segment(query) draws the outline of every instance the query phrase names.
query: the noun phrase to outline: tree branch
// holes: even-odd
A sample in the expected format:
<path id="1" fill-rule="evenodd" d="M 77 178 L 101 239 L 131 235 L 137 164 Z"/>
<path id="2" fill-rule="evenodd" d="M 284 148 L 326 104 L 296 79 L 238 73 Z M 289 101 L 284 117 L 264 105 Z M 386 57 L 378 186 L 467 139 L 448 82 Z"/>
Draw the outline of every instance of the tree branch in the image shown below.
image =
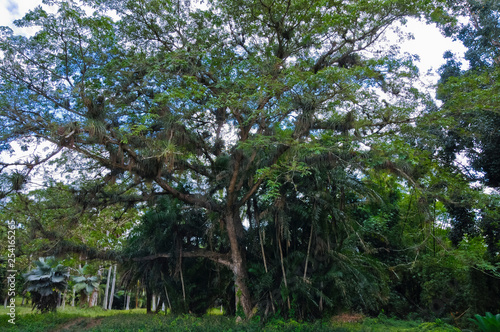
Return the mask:
<path id="1" fill-rule="evenodd" d="M 181 251 L 181 257 L 186 258 L 207 258 L 215 262 L 226 266 L 231 267 L 232 263 L 230 260 L 230 254 L 223 254 L 215 252 L 198 249 L 200 250 L 186 251 Z M 143 257 L 132 258 L 133 261 L 142 261 L 153 260 L 161 258 L 167 258 L 167 259 L 176 257 L 172 254 L 168 253 L 162 253 Z"/>

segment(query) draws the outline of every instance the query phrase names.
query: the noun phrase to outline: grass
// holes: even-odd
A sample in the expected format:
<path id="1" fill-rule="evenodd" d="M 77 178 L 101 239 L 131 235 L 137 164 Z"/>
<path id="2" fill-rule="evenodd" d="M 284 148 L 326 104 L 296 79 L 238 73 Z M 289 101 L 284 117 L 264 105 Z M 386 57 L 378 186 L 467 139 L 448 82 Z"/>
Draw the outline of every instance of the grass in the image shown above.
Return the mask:
<path id="1" fill-rule="evenodd" d="M 291 331 L 312 332 L 332 331 L 355 332 L 359 331 L 374 332 L 392 332 L 401 331 L 416 332 L 423 331 L 450 332 L 459 330 L 439 321 L 429 323 L 417 321 L 405 321 L 388 318 L 384 316 L 377 318 L 367 318 L 359 317 L 353 321 L 346 319 L 342 320 L 334 319 L 305 323 L 277 318 L 272 319 L 262 324 L 258 317 L 247 323 L 237 323 L 234 318 L 220 315 L 220 309 L 209 310 L 205 316 L 199 317 L 188 315 L 167 315 L 163 314 L 153 315 L 145 315 L 145 309 L 137 309 L 126 311 L 114 310 L 106 311 L 98 307 L 84 309 L 67 306 L 64 310 L 60 309 L 57 313 L 41 314 L 32 313 L 29 307 L 16 307 L 16 326 L 7 322 L 7 310 L 2 307 L 0 309 L 0 331 L 41 332 L 45 331 L 62 332 L 75 331 L 90 332 L 113 331 L 117 332 L 134 331 L 140 332 L 153 331 L 201 331 L 205 332 L 234 331 L 255 331 L 286 332 Z"/>
<path id="2" fill-rule="evenodd" d="M 225 311 L 223 309 L 219 308 L 211 308 L 207 310 L 207 315 L 219 316 L 224 315 Z"/>
<path id="3" fill-rule="evenodd" d="M 386 318 L 381 319 L 379 318 L 366 318 L 362 322 L 352 323 L 337 324 L 337 326 L 341 326 L 347 329 L 347 331 L 386 332 L 417 332 L 421 331 L 450 332 L 460 331 L 459 329 L 451 326 L 440 321 L 432 322 L 408 321 Z"/>

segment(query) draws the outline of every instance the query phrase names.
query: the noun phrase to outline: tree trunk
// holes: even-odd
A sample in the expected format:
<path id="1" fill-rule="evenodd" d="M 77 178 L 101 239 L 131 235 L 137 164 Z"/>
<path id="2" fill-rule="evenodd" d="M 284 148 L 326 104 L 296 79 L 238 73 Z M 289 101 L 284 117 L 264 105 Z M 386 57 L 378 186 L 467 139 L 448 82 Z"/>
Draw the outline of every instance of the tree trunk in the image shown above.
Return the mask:
<path id="1" fill-rule="evenodd" d="M 113 273 L 113 278 L 110 295 L 109 298 L 109 304 L 108 309 L 111 310 L 112 308 L 113 301 L 115 289 L 116 279 L 116 272 L 117 266 L 115 263 Z"/>
<path id="2" fill-rule="evenodd" d="M 172 308 L 168 293 L 166 286 L 165 288 L 164 286 L 165 290 L 166 298 L 167 300 L 169 309 L 172 310 Z"/>
<path id="3" fill-rule="evenodd" d="M 74 307 L 75 305 L 75 301 L 76 293 L 74 287 L 73 289 L 73 294 L 71 306 Z"/>
<path id="4" fill-rule="evenodd" d="M 137 285 L 136 296 L 136 300 L 135 309 L 139 308 L 138 307 L 139 299 L 139 287 L 140 283 L 138 280 Z"/>
<path id="5" fill-rule="evenodd" d="M 147 314 L 148 314 L 152 313 L 151 309 L 152 301 L 152 292 L 146 288 L 146 306 Z"/>
<path id="6" fill-rule="evenodd" d="M 130 297 L 131 297 L 129 292 L 127 292 L 126 299 L 126 306 L 125 310 L 130 310 Z"/>
<path id="7" fill-rule="evenodd" d="M 310 234 L 309 238 L 307 251 L 303 277 L 304 283 L 306 280 L 308 265 L 309 258 L 311 246 L 312 241 L 314 224 L 312 222 L 311 225 Z"/>
<path id="8" fill-rule="evenodd" d="M 161 300 L 162 300 L 160 295 L 157 296 L 156 304 L 156 308 L 155 313 L 159 313 L 159 312 L 162 308 L 162 307 L 161 303 L 162 304 Z M 164 308 L 164 305 L 163 306 Z"/>
<path id="9" fill-rule="evenodd" d="M 320 287 L 321 291 L 320 295 L 319 308 L 320 312 L 323 312 L 323 295 L 322 297 L 323 291 L 323 281 L 321 281 L 321 289 Z"/>
<path id="10" fill-rule="evenodd" d="M 156 295 L 154 294 L 152 294 L 152 311 L 155 312 L 156 310 Z"/>
<path id="11" fill-rule="evenodd" d="M 281 266 L 283 275 L 284 284 L 287 291 L 288 293 L 288 286 L 287 281 L 286 272 L 284 264 L 284 260 L 281 242 L 281 240 L 278 235 L 277 239 L 279 250 L 281 262 Z M 287 299 L 288 309 L 291 310 L 291 304 L 289 295 L 287 295 Z"/>
<path id="12" fill-rule="evenodd" d="M 244 313 L 247 320 L 252 317 L 252 302 L 250 293 L 247 284 L 248 277 L 247 274 L 247 269 L 245 255 L 245 250 L 241 240 L 244 232 L 242 224 L 237 211 L 234 211 L 226 214 L 225 221 L 231 248 L 231 257 L 232 259 L 231 266 L 235 279 L 236 310 L 240 306 Z"/>
<path id="13" fill-rule="evenodd" d="M 96 288 L 92 293 L 91 298 L 90 296 L 90 300 L 89 307 L 91 307 L 96 306 L 98 301 L 98 288 Z"/>
<path id="14" fill-rule="evenodd" d="M 97 306 L 98 304 L 99 291 L 99 287 L 98 287 L 94 289 L 92 293 L 91 300 L 89 307 Z M 97 273 L 99 278 L 100 279 L 102 275 L 102 267 L 100 266 Z"/>
<path id="15" fill-rule="evenodd" d="M 65 290 L 63 294 L 62 301 L 62 307 L 63 311 L 65 309 L 65 305 L 67 293 L 67 290 Z M 24 298 L 23 299 L 24 301 Z"/>
<path id="16" fill-rule="evenodd" d="M 183 275 L 182 268 L 182 264 L 181 262 L 180 271 L 180 277 L 182 289 L 183 298 L 184 306 L 186 305 L 186 296 L 184 280 Z M 182 253 L 181 256 L 182 258 Z"/>
<path id="17" fill-rule="evenodd" d="M 107 309 L 108 301 L 108 296 L 110 281 L 111 275 L 111 271 L 112 267 L 111 265 L 108 269 L 108 273 L 107 280 L 104 297 L 102 308 L 106 310 Z"/>

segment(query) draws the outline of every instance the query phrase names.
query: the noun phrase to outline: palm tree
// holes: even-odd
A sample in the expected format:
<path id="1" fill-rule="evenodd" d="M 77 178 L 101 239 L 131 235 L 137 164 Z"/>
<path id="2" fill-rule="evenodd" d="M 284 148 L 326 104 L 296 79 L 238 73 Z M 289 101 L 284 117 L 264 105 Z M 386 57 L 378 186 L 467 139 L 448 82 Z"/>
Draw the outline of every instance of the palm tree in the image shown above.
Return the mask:
<path id="1" fill-rule="evenodd" d="M 81 296 L 81 304 L 85 303 L 85 299 L 87 299 L 88 305 L 91 308 L 93 295 L 98 289 L 100 282 L 100 278 L 97 276 L 91 276 L 87 271 L 89 266 L 85 265 L 83 268 L 79 268 L 78 271 L 80 275 L 72 278 L 75 284 L 74 284 L 73 288 L 75 291 L 75 293 L 79 293 Z"/>
<path id="2" fill-rule="evenodd" d="M 68 287 L 69 272 L 68 268 L 56 261 L 54 257 L 48 257 L 46 258 L 41 258 L 37 261 L 35 263 L 37 267 L 24 275 L 25 280 L 26 278 L 27 291 L 31 292 L 33 308 L 38 310 L 42 313 L 53 311 L 56 311 L 60 295 Z"/>

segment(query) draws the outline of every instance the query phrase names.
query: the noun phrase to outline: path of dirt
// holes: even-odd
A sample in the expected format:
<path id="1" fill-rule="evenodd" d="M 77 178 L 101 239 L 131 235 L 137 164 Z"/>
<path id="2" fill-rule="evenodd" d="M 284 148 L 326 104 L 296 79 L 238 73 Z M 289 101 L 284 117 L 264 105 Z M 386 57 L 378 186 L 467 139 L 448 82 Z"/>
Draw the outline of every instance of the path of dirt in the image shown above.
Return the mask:
<path id="1" fill-rule="evenodd" d="M 52 331 L 55 332 L 60 332 L 70 328 L 75 325 L 81 322 L 81 321 L 85 318 L 81 317 L 76 319 L 68 322 L 54 330 Z"/>
<path id="2" fill-rule="evenodd" d="M 81 317 L 66 323 L 63 325 L 52 331 L 54 332 L 73 331 L 72 328 L 82 322 L 85 318 L 86 317 Z M 89 322 L 84 328 L 86 330 L 90 329 L 99 325 L 103 319 L 104 318 L 97 318 L 99 319 L 94 319 Z M 82 329 L 79 327 L 78 331 Z"/>
<path id="3" fill-rule="evenodd" d="M 90 324 L 89 324 L 84 328 L 89 329 L 90 329 L 101 324 L 101 321 L 104 319 L 102 318 L 98 318 L 100 319 L 95 319 L 90 322 Z"/>

